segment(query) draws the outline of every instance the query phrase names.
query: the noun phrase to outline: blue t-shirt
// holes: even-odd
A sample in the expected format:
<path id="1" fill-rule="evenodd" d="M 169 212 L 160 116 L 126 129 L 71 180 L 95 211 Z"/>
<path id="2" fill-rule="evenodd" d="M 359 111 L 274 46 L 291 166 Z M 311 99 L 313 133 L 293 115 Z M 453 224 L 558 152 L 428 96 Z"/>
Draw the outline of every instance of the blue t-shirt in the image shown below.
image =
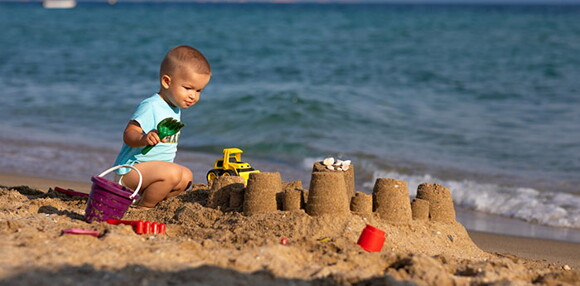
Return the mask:
<path id="1" fill-rule="evenodd" d="M 157 124 L 165 118 L 170 117 L 180 121 L 181 110 L 177 107 L 173 107 L 163 100 L 159 94 L 154 95 L 142 101 L 137 108 L 131 119 L 137 121 L 145 133 L 147 133 L 152 130 L 157 129 Z M 165 143 L 159 143 L 154 147 L 145 155 L 140 153 L 145 146 L 137 148 L 130 147 L 124 143 L 114 163 L 115 166 L 124 164 L 133 165 L 141 162 L 152 161 L 164 161 L 173 162 L 177 149 L 178 140 L 180 133 L 179 131 L 176 135 L 165 137 L 169 140 Z M 123 175 L 127 173 L 132 169 L 126 168 L 121 168 L 115 171 L 118 175 Z"/>

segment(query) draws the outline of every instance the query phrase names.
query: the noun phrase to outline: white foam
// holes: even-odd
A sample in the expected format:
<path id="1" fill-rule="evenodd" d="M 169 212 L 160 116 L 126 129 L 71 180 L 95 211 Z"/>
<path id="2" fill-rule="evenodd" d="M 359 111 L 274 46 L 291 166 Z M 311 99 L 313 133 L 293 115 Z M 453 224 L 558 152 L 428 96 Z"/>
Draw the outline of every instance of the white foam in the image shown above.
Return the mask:
<path id="1" fill-rule="evenodd" d="M 325 158 L 321 157 L 314 158 L 312 157 L 307 157 L 302 160 L 302 168 L 305 170 L 313 169 L 312 168 L 314 164 L 314 163 L 322 161 Z"/>
<path id="2" fill-rule="evenodd" d="M 400 174 L 392 171 L 375 171 L 371 182 L 363 183 L 364 187 L 371 190 L 377 178 L 392 178 L 407 181 L 409 185 L 409 193 L 414 197 L 419 184 L 427 182 L 440 184 L 450 189 L 455 204 L 467 208 L 482 212 L 516 218 L 535 223 L 560 227 L 580 228 L 580 196 L 567 193 L 555 192 L 543 192 L 530 188 L 506 187 L 493 184 L 485 184 L 467 180 L 459 181 L 438 179 L 428 174 L 420 176 Z"/>

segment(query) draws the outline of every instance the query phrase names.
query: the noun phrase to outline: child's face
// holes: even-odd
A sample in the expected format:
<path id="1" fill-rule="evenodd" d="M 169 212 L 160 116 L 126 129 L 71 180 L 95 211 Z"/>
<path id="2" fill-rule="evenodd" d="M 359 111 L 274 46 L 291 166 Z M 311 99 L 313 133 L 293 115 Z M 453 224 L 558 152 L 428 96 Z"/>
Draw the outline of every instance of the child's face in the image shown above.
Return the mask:
<path id="1" fill-rule="evenodd" d="M 161 82 L 162 87 L 160 93 L 160 94 L 171 106 L 186 109 L 194 105 L 199 101 L 201 92 L 209 82 L 211 75 L 207 74 L 200 74 L 195 72 L 190 68 L 184 68 L 177 72 L 172 77 L 168 75 L 162 75 Z"/>

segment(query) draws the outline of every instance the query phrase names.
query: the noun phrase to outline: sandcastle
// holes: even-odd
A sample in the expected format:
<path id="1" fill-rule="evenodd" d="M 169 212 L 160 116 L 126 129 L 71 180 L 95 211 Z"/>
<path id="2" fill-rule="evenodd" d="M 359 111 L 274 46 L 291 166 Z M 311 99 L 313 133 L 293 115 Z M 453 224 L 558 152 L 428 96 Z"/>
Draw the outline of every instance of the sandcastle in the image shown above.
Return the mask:
<path id="1" fill-rule="evenodd" d="M 350 160 L 336 160 L 331 157 L 329 157 L 320 162 L 316 162 L 314 163 L 312 172 L 331 172 L 340 174 L 343 178 L 345 185 L 345 191 L 350 204 L 351 199 L 355 194 L 354 164 L 353 166 Z"/>
<path id="2" fill-rule="evenodd" d="M 412 218 L 415 220 L 428 220 L 429 218 L 429 201 L 423 199 L 417 198 L 415 198 L 411 203 L 412 214 Z"/>
<path id="3" fill-rule="evenodd" d="M 308 197 L 308 201 L 306 205 L 306 212 L 310 215 L 337 214 L 345 214 L 349 213 L 349 201 L 347 197 L 345 183 L 342 174 L 333 172 L 313 172 L 311 177 L 310 188 Z"/>
<path id="4" fill-rule="evenodd" d="M 430 220 L 440 222 L 455 222 L 455 213 L 450 190 L 443 186 L 432 183 L 423 183 L 418 186 L 416 198 L 411 202 L 407 182 L 391 178 L 377 178 L 371 194 L 354 191 L 354 175 L 353 168 L 349 161 L 336 161 L 330 157 L 323 161 L 314 163 L 309 189 L 303 189 L 301 181 L 296 181 L 288 183 L 282 181 L 279 172 L 273 172 L 251 173 L 245 188 L 243 178 L 234 176 L 218 178 L 213 184 L 208 201 L 208 206 L 231 211 L 242 211 L 246 215 L 251 215 L 279 211 L 304 211 L 311 216 L 355 214 L 365 217 L 375 216 L 390 223 L 399 224 L 407 224 L 414 220 Z"/>
<path id="5" fill-rule="evenodd" d="M 286 183 L 284 187 L 282 210 L 287 211 L 291 211 L 303 209 L 305 205 L 305 201 L 303 195 L 302 185 L 301 181 L 296 181 L 291 183 Z"/>
<path id="6" fill-rule="evenodd" d="M 241 202 L 240 195 L 243 195 L 244 185 L 244 178 L 237 176 L 222 176 L 215 179 L 211 187 L 211 190 L 208 199 L 208 206 L 214 208 L 219 208 L 223 209 L 232 208 L 238 208 Z"/>
<path id="7" fill-rule="evenodd" d="M 405 223 L 410 222 L 412 218 L 410 202 L 407 182 L 400 180 L 385 178 L 378 178 L 375 183 L 373 190 L 373 210 L 377 212 L 382 219 L 393 222 Z"/>
<path id="8" fill-rule="evenodd" d="M 372 194 L 368 194 L 358 191 L 360 192 L 356 192 L 355 196 L 352 198 L 351 203 L 351 211 L 355 214 L 363 216 L 367 216 L 372 215 L 373 210 L 372 206 L 373 198 Z"/>
<path id="9" fill-rule="evenodd" d="M 249 177 L 246 190 L 244 195 L 243 210 L 244 214 L 249 215 L 272 212 L 278 210 L 276 198 L 276 194 L 282 191 L 282 182 L 280 173 L 276 172 L 262 172 L 260 173 L 251 173 Z"/>
<path id="10" fill-rule="evenodd" d="M 418 186 L 416 198 L 424 200 L 429 202 L 429 218 L 434 221 L 450 222 L 454 222 L 456 218 L 453 202 L 450 190 L 442 185 L 431 183 L 423 183 Z"/>

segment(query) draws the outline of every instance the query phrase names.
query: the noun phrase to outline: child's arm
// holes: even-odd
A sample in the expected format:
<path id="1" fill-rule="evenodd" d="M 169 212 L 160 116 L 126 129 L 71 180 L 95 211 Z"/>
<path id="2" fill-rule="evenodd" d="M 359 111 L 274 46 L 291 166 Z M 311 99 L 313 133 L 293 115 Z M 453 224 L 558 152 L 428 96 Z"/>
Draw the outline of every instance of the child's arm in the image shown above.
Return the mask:
<path id="1" fill-rule="evenodd" d="M 153 130 L 146 134 L 144 132 L 140 125 L 137 121 L 133 120 L 127 124 L 123 136 L 124 143 L 131 147 L 137 148 L 148 145 L 155 145 L 163 141 L 158 136 L 157 130 Z"/>

